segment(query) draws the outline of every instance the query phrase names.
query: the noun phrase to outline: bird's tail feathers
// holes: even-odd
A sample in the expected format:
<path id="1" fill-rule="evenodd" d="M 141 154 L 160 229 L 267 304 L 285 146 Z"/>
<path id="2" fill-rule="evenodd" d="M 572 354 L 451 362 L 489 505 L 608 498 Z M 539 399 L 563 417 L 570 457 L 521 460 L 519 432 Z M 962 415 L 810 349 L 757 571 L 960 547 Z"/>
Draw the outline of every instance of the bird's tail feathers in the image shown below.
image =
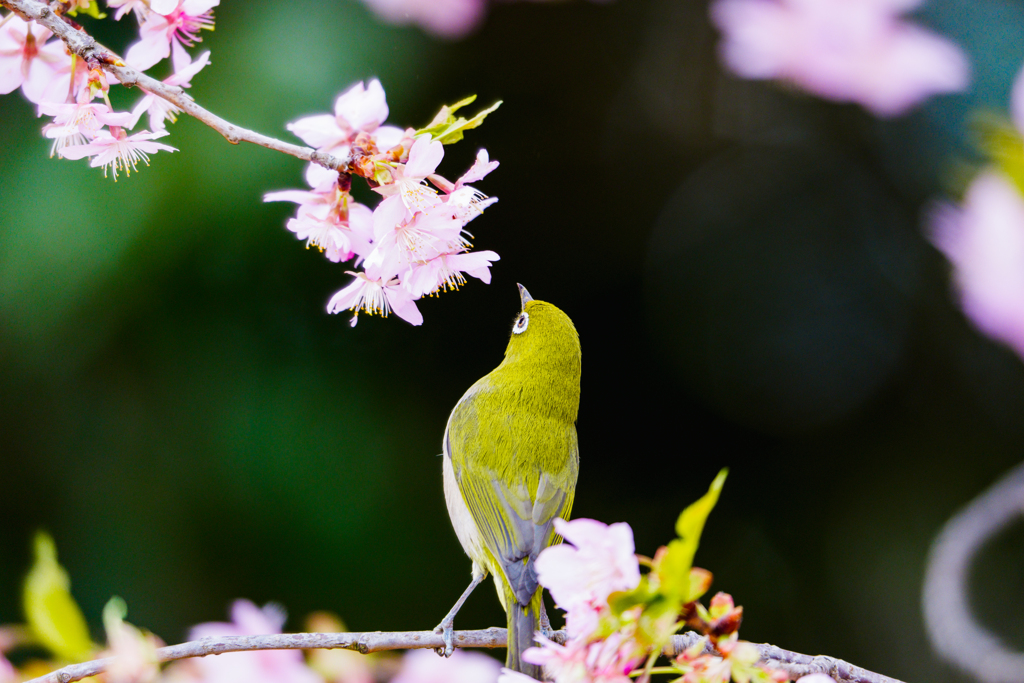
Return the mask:
<path id="1" fill-rule="evenodd" d="M 510 589 L 506 585 L 507 627 L 507 648 L 506 667 L 514 671 L 521 672 L 538 680 L 542 680 L 542 671 L 540 666 L 522 660 L 522 654 L 526 649 L 535 645 L 535 633 L 540 627 L 540 613 L 543 608 L 542 601 L 542 590 L 537 590 L 529 605 L 524 606 L 519 603 Z"/>

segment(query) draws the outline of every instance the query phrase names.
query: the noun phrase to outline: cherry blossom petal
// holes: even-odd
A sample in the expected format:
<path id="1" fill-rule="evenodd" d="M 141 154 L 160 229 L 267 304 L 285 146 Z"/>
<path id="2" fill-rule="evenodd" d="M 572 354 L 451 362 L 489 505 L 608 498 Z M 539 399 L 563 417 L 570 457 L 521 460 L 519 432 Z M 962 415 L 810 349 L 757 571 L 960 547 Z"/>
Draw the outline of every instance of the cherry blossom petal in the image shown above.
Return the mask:
<path id="1" fill-rule="evenodd" d="M 411 147 L 408 160 L 405 166 L 405 176 L 412 178 L 425 178 L 429 175 L 434 173 L 444 154 L 443 143 L 434 140 L 428 135 L 420 135 Z"/>
<path id="2" fill-rule="evenodd" d="M 331 148 L 348 141 L 348 133 L 338 125 L 336 117 L 329 114 L 321 114 L 302 118 L 286 125 L 286 128 L 309 145 L 317 149 Z"/>
<path id="3" fill-rule="evenodd" d="M 335 114 L 340 122 L 345 122 L 352 131 L 359 131 L 372 132 L 386 119 L 389 112 L 383 87 L 378 79 L 374 79 L 365 87 L 363 82 L 359 82 L 340 95 L 335 102 Z"/>

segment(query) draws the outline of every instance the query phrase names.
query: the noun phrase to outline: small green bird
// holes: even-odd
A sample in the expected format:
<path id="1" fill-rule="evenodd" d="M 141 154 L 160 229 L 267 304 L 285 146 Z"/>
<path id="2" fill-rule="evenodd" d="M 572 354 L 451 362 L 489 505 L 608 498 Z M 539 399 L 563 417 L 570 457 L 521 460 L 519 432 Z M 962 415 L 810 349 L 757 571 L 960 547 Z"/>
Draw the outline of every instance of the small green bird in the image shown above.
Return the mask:
<path id="1" fill-rule="evenodd" d="M 499 599 L 508 616 L 507 667 L 538 678 L 540 668 L 521 660 L 522 651 L 533 644 L 536 629 L 549 628 L 534 564 L 539 552 L 560 540 L 553 528 L 555 519 L 570 517 L 578 471 L 577 417 L 580 397 L 581 351 L 578 333 L 569 317 L 553 304 L 535 300 L 519 285 L 522 308 L 514 323 L 503 362 L 471 386 L 451 412 L 443 442 L 443 477 L 447 509 L 459 540 L 472 562 L 472 582 L 435 631 L 444 633 L 444 656 L 452 654 L 453 618 L 474 588 L 492 573 Z"/>

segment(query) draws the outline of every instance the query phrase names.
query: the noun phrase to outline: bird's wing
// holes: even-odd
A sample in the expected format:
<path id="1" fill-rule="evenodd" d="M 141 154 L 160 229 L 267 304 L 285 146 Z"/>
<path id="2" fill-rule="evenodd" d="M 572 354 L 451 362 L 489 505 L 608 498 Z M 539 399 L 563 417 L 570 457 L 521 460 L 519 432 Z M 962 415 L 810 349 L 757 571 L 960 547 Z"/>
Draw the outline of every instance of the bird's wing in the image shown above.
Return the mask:
<path id="1" fill-rule="evenodd" d="M 578 450 L 575 426 L 552 418 L 534 417 L 529 419 L 551 422 L 523 430 L 523 420 L 513 420 L 498 402 L 479 400 L 482 390 L 467 392 L 453 412 L 446 431 L 445 450 L 451 461 L 456 481 L 490 559 L 491 571 L 500 570 L 521 605 L 529 604 L 538 586 L 534 563 L 539 552 L 556 540 L 552 522 L 558 517 L 567 518 L 571 509 L 578 468 Z M 546 454 L 544 470 L 530 458 L 542 448 Z"/>

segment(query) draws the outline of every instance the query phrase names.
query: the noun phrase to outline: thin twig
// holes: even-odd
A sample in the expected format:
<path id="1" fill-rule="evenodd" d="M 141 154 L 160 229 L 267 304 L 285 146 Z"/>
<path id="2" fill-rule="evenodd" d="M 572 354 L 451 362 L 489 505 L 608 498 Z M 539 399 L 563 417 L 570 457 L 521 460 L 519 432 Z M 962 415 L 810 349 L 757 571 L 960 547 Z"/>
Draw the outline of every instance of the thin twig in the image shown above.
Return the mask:
<path id="1" fill-rule="evenodd" d="M 208 637 L 199 640 L 161 648 L 156 651 L 158 661 L 162 662 L 242 651 L 290 649 L 350 649 L 364 654 L 389 650 L 439 648 L 444 646 L 442 635 L 431 631 L 407 632 L 319 633 L 305 633 L 251 636 Z M 895 679 L 871 672 L 831 657 L 803 655 L 765 644 L 758 646 L 764 662 L 773 668 L 782 669 L 795 678 L 812 673 L 827 673 L 839 683 L 902 683 Z M 67 666 L 26 683 L 71 683 L 106 671 L 113 659 L 107 658 Z M 501 648 L 506 646 L 507 632 L 502 627 L 482 630 L 454 631 L 454 644 L 461 648 Z M 665 655 L 674 656 L 700 640 L 699 634 L 691 632 L 673 637 L 671 644 L 665 648 Z M 550 635 L 555 642 L 565 642 L 565 631 L 556 631 Z M 715 653 L 709 644 L 705 651 Z"/>
<path id="2" fill-rule="evenodd" d="M 57 14 L 45 3 L 38 0 L 0 0 L 0 5 L 4 6 L 27 20 L 33 20 L 44 26 L 63 41 L 70 52 L 82 58 L 87 64 L 96 65 L 111 74 L 122 84 L 129 87 L 137 86 L 173 104 L 187 114 L 197 119 L 220 133 L 230 143 L 249 142 L 336 170 L 347 170 L 350 158 L 341 159 L 310 148 L 281 141 L 241 127 L 229 122 L 198 105 L 182 88 L 171 86 L 153 78 L 126 64 L 119 56 L 100 44 L 89 34 L 74 27 Z"/>
<path id="3" fill-rule="evenodd" d="M 926 627 L 934 648 L 947 660 L 986 683 L 1021 683 L 1024 679 L 1024 653 L 1012 650 L 979 623 L 969 608 L 968 577 L 972 562 L 987 542 L 1024 513 L 1024 463 L 1016 467 L 948 521 L 935 541 L 930 553 L 925 575 L 923 602 Z"/>

